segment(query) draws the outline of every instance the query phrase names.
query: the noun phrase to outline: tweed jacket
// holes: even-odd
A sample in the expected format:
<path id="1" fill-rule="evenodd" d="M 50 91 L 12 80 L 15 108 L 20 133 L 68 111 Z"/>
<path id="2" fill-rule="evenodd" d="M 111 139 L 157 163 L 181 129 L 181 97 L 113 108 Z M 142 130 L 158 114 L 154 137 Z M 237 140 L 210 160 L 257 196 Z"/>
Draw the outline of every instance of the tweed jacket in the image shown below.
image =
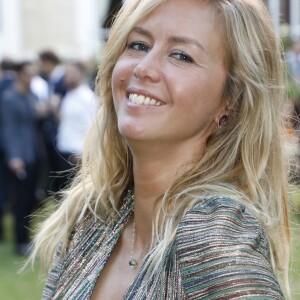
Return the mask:
<path id="1" fill-rule="evenodd" d="M 269 243 L 263 230 L 257 219 L 246 209 L 244 205 L 228 197 L 216 196 L 201 201 L 186 213 L 181 220 L 174 239 L 165 251 L 159 272 L 152 278 L 146 278 L 145 262 L 141 267 L 134 281 L 122 298 L 127 300 L 154 299 L 160 300 L 203 299 L 209 300 L 218 299 L 284 299 L 279 285 L 271 267 Z M 104 224 L 88 216 L 77 226 L 65 256 L 50 273 L 44 290 L 43 299 L 90 299 L 95 284 L 122 232 L 132 212 L 133 206 L 132 200 L 127 197 L 118 217 L 111 224 Z"/>

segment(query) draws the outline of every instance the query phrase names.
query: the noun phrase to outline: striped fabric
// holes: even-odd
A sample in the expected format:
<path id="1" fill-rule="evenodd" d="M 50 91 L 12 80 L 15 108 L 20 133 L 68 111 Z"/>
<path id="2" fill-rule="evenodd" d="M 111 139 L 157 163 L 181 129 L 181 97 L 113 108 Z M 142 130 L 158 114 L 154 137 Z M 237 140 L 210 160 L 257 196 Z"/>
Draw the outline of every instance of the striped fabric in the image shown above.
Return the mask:
<path id="1" fill-rule="evenodd" d="M 186 213 L 178 227 L 176 237 L 166 250 L 160 266 L 160 271 L 152 278 L 146 278 L 145 263 L 140 269 L 134 281 L 122 299 L 130 300 L 147 299 L 173 300 L 192 299 L 222 300 L 233 299 L 284 299 L 278 283 L 273 273 L 270 263 L 269 245 L 266 236 L 257 220 L 243 205 L 232 199 L 225 197 L 213 197 L 202 201 Z M 44 291 L 43 299 L 89 299 L 93 290 L 94 285 L 119 238 L 132 213 L 133 204 L 131 197 L 127 197 L 120 214 L 115 222 L 105 226 L 88 217 L 76 228 L 74 236 L 67 253 L 62 262 L 55 267 L 50 273 Z"/>

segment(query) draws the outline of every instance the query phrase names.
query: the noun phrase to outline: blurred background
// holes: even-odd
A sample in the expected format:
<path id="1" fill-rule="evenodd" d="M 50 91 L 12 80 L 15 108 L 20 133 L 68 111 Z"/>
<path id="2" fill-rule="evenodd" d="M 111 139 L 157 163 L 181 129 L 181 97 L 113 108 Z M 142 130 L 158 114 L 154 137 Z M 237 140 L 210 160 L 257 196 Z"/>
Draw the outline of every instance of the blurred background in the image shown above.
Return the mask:
<path id="1" fill-rule="evenodd" d="M 113 17 L 124 1 L 120 0 L 0 0 L 0 197 L 0 299 L 11 300 L 33 300 L 41 298 L 44 281 L 39 275 L 38 267 L 23 274 L 17 272 L 28 254 L 31 231 L 42 218 L 35 216 L 42 207 L 52 208 L 54 202 L 50 193 L 58 191 L 67 184 L 73 175 L 67 171 L 78 162 L 82 149 L 82 140 L 100 102 L 94 91 L 94 83 L 98 65 L 101 60 L 101 53 L 108 35 Z M 300 300 L 300 160 L 299 135 L 300 95 L 300 0 L 264 0 L 271 13 L 276 30 L 282 41 L 284 49 L 284 58 L 289 75 L 286 90 L 287 98 L 284 112 L 287 122 L 286 133 L 287 149 L 293 156 L 292 178 L 293 182 L 290 193 L 293 252 L 290 272 L 293 300 Z"/>
<path id="2" fill-rule="evenodd" d="M 103 25 L 107 12 L 111 5 L 109 0 L 66 0 L 62 1 L 58 0 L 47 1 L 31 0 L 0 0 L 0 57 L 10 56 L 15 59 L 35 58 L 37 53 L 45 48 L 54 50 L 60 57 L 68 59 L 72 58 L 88 60 L 89 59 L 99 58 L 99 50 L 101 47 L 105 31 Z M 116 7 L 121 1 L 111 1 Z"/>
<path id="3" fill-rule="evenodd" d="M 103 43 L 103 38 L 105 34 L 105 26 L 110 24 L 105 21 L 108 11 L 112 12 L 116 11 L 122 0 L 66 0 L 62 1 L 56 0 L 49 1 L 29 0 L 0 0 L 0 58 L 7 55 L 16 58 L 26 58 L 35 57 L 36 53 L 46 48 L 50 48 L 56 51 L 58 55 L 64 58 L 90 59 L 99 58 L 99 50 Z M 300 4 L 298 0 L 264 0 L 268 6 L 272 14 L 275 26 L 278 32 L 283 30 L 286 35 L 286 29 L 284 25 L 288 25 L 289 35 L 293 40 L 297 40 L 300 35 Z"/>

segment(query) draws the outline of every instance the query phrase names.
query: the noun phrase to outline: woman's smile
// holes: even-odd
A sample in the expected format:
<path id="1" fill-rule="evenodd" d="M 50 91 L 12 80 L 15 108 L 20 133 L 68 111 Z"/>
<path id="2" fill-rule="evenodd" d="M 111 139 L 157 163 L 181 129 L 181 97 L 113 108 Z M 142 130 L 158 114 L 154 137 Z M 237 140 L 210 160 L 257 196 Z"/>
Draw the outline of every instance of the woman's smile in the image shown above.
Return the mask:
<path id="1" fill-rule="evenodd" d="M 137 88 L 129 88 L 127 91 L 127 97 L 130 104 L 140 105 L 145 106 L 160 106 L 165 105 L 164 101 L 163 101 L 158 97 L 146 90 Z"/>
<path id="2" fill-rule="evenodd" d="M 163 105 L 163 103 L 152 98 L 143 96 L 144 95 L 140 95 L 133 93 L 135 94 L 129 94 L 129 98 L 128 96 L 130 102 L 136 104 L 146 106 L 144 105 L 151 106 L 158 106 Z"/>

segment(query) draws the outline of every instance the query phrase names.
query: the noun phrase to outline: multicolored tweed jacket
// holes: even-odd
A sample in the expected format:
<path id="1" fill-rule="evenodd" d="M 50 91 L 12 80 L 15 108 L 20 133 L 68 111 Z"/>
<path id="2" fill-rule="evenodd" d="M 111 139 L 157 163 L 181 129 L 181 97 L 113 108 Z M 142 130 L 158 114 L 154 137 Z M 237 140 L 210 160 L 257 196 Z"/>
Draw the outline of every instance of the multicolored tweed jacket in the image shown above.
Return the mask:
<path id="1" fill-rule="evenodd" d="M 243 205 L 232 199 L 223 196 L 206 199 L 202 201 L 186 213 L 179 224 L 175 238 L 166 251 L 161 265 L 160 272 L 153 278 L 147 280 L 144 276 L 146 272 L 142 265 L 134 281 L 122 299 L 130 300 L 147 299 L 173 300 L 194 299 L 284 299 L 278 283 L 273 273 L 270 263 L 269 245 L 266 236 L 256 218 Z M 87 217 L 76 229 L 68 250 L 62 261 L 51 271 L 43 293 L 43 299 L 89 299 L 96 281 L 116 244 L 133 210 L 132 197 L 127 197 L 123 207 L 117 219 L 110 224 L 104 224 L 97 221 L 92 217 Z"/>

